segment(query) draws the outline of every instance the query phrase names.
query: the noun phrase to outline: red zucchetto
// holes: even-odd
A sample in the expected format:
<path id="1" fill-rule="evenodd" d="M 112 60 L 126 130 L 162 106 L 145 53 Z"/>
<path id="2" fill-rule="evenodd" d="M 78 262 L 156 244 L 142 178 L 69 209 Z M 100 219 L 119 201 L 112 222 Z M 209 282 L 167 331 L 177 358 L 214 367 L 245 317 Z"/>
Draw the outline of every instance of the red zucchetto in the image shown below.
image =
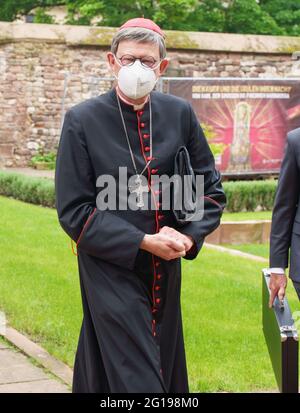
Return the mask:
<path id="1" fill-rule="evenodd" d="M 148 29 L 156 32 L 159 34 L 163 37 L 165 37 L 165 35 L 163 31 L 161 29 L 156 23 L 149 19 L 143 18 L 133 18 L 124 23 L 119 29 L 120 30 L 125 28 L 134 27 L 139 27 Z"/>

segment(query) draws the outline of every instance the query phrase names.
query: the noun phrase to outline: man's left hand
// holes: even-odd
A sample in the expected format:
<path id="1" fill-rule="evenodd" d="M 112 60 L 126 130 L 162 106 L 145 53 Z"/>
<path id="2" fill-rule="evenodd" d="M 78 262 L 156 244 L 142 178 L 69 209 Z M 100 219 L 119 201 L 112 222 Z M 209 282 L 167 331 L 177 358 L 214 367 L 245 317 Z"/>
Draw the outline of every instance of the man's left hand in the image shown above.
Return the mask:
<path id="1" fill-rule="evenodd" d="M 183 242 L 185 246 L 186 252 L 188 252 L 192 247 L 194 243 L 194 241 L 192 237 L 188 235 L 183 234 L 171 227 L 165 226 L 161 228 L 159 232 L 163 233 L 172 237 L 178 240 Z"/>

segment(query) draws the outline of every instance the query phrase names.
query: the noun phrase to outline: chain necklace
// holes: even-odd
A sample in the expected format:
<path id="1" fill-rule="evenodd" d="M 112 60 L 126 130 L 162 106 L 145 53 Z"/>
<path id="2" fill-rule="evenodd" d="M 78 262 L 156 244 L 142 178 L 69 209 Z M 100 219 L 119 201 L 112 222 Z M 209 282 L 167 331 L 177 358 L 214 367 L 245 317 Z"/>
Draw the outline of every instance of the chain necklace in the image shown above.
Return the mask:
<path id="1" fill-rule="evenodd" d="M 134 156 L 129 139 L 127 130 L 124 118 L 122 111 L 118 93 L 116 92 L 119 110 L 126 138 L 132 161 L 133 166 L 135 171 L 134 179 L 135 185 L 129 187 L 130 193 L 135 193 L 137 197 L 137 201 L 136 205 L 139 207 L 144 207 L 143 196 L 143 192 L 149 192 L 149 187 L 142 184 L 142 180 L 141 177 L 148 166 L 151 162 L 152 158 L 152 115 L 151 98 L 149 94 L 149 103 L 150 125 L 150 156 L 148 161 L 142 171 L 138 173 Z"/>

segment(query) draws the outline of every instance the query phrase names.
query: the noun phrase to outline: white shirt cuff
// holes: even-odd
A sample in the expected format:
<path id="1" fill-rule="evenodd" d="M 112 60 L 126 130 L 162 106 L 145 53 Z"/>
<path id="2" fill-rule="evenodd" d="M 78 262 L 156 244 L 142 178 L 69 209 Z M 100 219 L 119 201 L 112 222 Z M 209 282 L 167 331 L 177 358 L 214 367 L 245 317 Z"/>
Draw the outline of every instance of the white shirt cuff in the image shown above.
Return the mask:
<path id="1" fill-rule="evenodd" d="M 284 275 L 285 273 L 285 269 L 280 267 L 276 267 L 272 268 L 269 268 L 269 270 L 271 273 L 280 275 L 280 274 Z"/>

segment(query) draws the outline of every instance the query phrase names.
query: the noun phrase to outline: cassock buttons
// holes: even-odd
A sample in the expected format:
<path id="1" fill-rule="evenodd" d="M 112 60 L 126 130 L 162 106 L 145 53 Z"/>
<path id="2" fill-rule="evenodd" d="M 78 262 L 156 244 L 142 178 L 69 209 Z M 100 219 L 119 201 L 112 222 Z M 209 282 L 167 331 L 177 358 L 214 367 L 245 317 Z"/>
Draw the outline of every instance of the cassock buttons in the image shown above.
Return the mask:
<path id="1" fill-rule="evenodd" d="M 158 171 L 158 169 L 151 169 L 151 173 L 154 174 L 156 174 Z"/>
<path id="2" fill-rule="evenodd" d="M 160 214 L 159 216 L 158 214 L 158 219 L 160 220 L 164 218 L 164 215 Z"/>
<path id="3" fill-rule="evenodd" d="M 144 113 L 141 109 L 138 113 L 140 117 L 143 113 Z"/>
<path id="4" fill-rule="evenodd" d="M 148 134 L 143 134 L 143 138 L 145 139 L 149 138 L 150 135 Z"/>
<path id="5" fill-rule="evenodd" d="M 150 151 L 150 147 L 146 146 L 148 147 L 145 147 L 145 151 L 147 152 Z"/>
<path id="6" fill-rule="evenodd" d="M 161 274 L 158 274 L 157 277 L 158 280 L 161 279 Z"/>
<path id="7" fill-rule="evenodd" d="M 160 302 L 160 298 L 156 298 L 156 300 L 155 300 L 158 305 Z"/>
<path id="8" fill-rule="evenodd" d="M 155 261 L 155 265 L 157 268 L 160 264 L 161 263 L 157 261 L 156 263 Z"/>
<path id="9" fill-rule="evenodd" d="M 160 290 L 160 286 L 156 286 L 155 289 L 156 291 Z"/>
<path id="10" fill-rule="evenodd" d="M 143 123 L 140 123 L 140 127 L 143 128 L 145 127 L 145 123 L 141 122 Z"/>

